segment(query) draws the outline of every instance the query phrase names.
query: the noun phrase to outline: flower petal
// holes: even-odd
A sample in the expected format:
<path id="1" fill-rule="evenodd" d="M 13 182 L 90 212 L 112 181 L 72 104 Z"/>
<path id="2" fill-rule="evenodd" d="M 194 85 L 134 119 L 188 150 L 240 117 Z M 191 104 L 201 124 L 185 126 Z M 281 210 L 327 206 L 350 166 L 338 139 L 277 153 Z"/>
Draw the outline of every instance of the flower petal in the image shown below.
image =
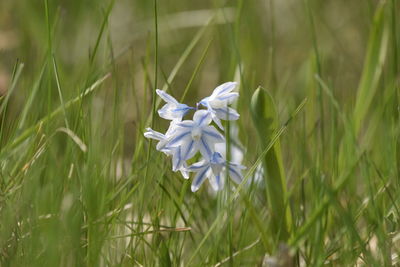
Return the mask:
<path id="1" fill-rule="evenodd" d="M 189 159 L 194 156 L 197 151 L 194 140 L 191 139 L 191 140 L 185 143 L 182 143 L 181 148 L 181 153 L 183 160 L 185 160 Z"/>
<path id="2" fill-rule="evenodd" d="M 238 166 L 232 166 L 232 164 L 229 164 L 228 168 L 230 177 L 235 183 L 240 184 L 242 182 L 243 178 L 243 177 L 240 170 Z"/>
<path id="3" fill-rule="evenodd" d="M 215 88 L 211 96 L 217 96 L 221 94 L 228 93 L 234 89 L 236 87 L 237 83 L 238 82 L 227 82 L 225 83 L 224 83 Z"/>
<path id="4" fill-rule="evenodd" d="M 154 130 L 150 128 L 146 128 L 147 132 L 144 133 L 144 136 L 147 138 L 149 138 L 161 141 L 161 140 L 165 140 L 166 139 L 165 135 L 161 134 L 160 132 L 154 131 Z"/>
<path id="5" fill-rule="evenodd" d="M 176 147 L 175 149 L 171 150 L 172 152 L 172 170 L 175 172 L 180 169 L 183 163 L 183 160 L 181 156 L 181 151 L 180 147 Z"/>
<path id="6" fill-rule="evenodd" d="M 184 128 L 193 128 L 194 124 L 194 122 L 190 120 L 186 120 L 184 121 L 183 121 L 176 123 L 176 126 Z"/>
<path id="7" fill-rule="evenodd" d="M 174 135 L 179 128 L 178 129 L 177 124 L 178 122 L 174 120 L 171 120 L 169 127 L 166 133 L 165 134 L 166 138 L 168 138 Z"/>
<path id="8" fill-rule="evenodd" d="M 238 97 L 240 95 L 236 92 L 231 92 L 233 93 L 229 93 L 218 96 L 216 99 L 221 102 L 228 104 L 232 104 Z M 211 105 L 212 107 L 212 102 L 210 103 Z"/>
<path id="9" fill-rule="evenodd" d="M 242 170 L 247 169 L 247 167 L 240 164 L 235 163 L 231 162 L 230 161 L 230 165 L 238 169 L 238 170 Z"/>
<path id="10" fill-rule="evenodd" d="M 209 170 L 211 169 L 208 167 L 201 169 L 196 175 L 192 183 L 191 187 L 191 191 L 193 192 L 197 191 L 200 187 L 201 185 L 210 173 Z"/>
<path id="11" fill-rule="evenodd" d="M 179 170 L 184 178 L 185 179 L 189 179 L 189 171 L 188 171 L 186 162 L 185 161 L 182 165 L 182 166 Z"/>
<path id="12" fill-rule="evenodd" d="M 216 152 L 214 152 L 211 159 L 211 163 L 225 166 L 225 162 L 226 162 L 220 153 Z"/>
<path id="13" fill-rule="evenodd" d="M 212 156 L 214 148 L 212 143 L 209 143 L 207 139 L 203 136 L 202 136 L 199 141 L 196 142 L 197 145 L 199 150 L 202 155 L 206 160 L 210 160 Z"/>
<path id="14" fill-rule="evenodd" d="M 188 136 L 189 138 L 191 131 L 189 130 L 191 129 L 183 131 L 175 132 L 174 137 L 168 142 L 167 146 L 175 146 L 183 142 Z"/>
<path id="15" fill-rule="evenodd" d="M 192 172 L 197 172 L 201 169 L 209 165 L 209 163 L 208 163 L 204 160 L 197 162 L 187 167 L 187 171 L 188 170 Z"/>
<path id="16" fill-rule="evenodd" d="M 210 97 L 206 97 L 202 99 L 198 104 L 202 104 L 201 105 L 208 108 L 208 105 Z"/>
<path id="17" fill-rule="evenodd" d="M 211 175 L 209 179 L 211 185 L 214 191 L 218 191 L 222 189 L 223 187 L 223 180 L 221 175 L 219 174 L 217 175 Z"/>
<path id="18" fill-rule="evenodd" d="M 206 126 L 208 127 L 204 127 L 202 131 L 204 133 L 202 134 L 207 136 L 207 140 L 211 141 L 211 140 L 216 143 L 221 143 L 225 141 L 224 136 L 217 130 L 216 130 L 214 126 Z"/>
<path id="19" fill-rule="evenodd" d="M 179 103 L 176 99 L 164 91 L 159 89 L 156 89 L 156 92 L 165 102 L 173 104 L 178 105 Z"/>
<path id="20" fill-rule="evenodd" d="M 182 112 L 186 113 L 190 110 L 195 109 L 186 105 L 187 104 L 182 104 L 178 103 L 172 111 L 175 112 Z"/>
<path id="21" fill-rule="evenodd" d="M 220 129 L 223 131 L 224 131 L 224 128 L 221 121 L 217 116 L 215 113 L 214 113 L 212 117 L 212 119 L 216 124 L 219 128 Z"/>
<path id="22" fill-rule="evenodd" d="M 164 152 L 168 154 L 170 149 L 166 147 L 167 143 L 167 140 L 161 140 L 157 143 L 156 148 L 159 152 L 160 151 Z"/>
<path id="23" fill-rule="evenodd" d="M 193 108 L 187 106 L 185 107 L 178 107 L 172 104 L 167 104 L 162 107 L 162 108 L 158 110 L 158 113 L 160 117 L 168 120 L 177 121 L 181 121 L 182 119 L 190 109 L 192 109 Z"/>
<path id="24" fill-rule="evenodd" d="M 226 107 L 222 108 L 214 109 L 215 113 L 216 111 L 216 116 L 221 119 L 228 120 L 237 120 L 240 116 L 235 109 L 229 108 L 230 107 Z"/>
<path id="25" fill-rule="evenodd" d="M 210 112 L 207 110 L 199 110 L 197 111 L 196 111 L 193 117 L 193 120 L 196 125 L 200 126 L 204 126 L 209 124 L 212 120 Z"/>
<path id="26" fill-rule="evenodd" d="M 168 120 L 176 120 L 181 118 L 180 114 L 174 113 L 172 111 L 173 107 L 171 107 L 171 104 L 165 104 L 162 108 L 158 110 L 158 113 L 160 117 Z"/>

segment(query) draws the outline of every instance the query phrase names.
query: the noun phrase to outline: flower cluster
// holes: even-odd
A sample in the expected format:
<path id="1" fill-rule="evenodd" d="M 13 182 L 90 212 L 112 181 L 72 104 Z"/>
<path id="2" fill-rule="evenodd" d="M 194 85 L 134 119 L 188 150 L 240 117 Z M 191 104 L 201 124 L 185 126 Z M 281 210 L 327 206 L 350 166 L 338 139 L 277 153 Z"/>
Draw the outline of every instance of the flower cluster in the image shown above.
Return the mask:
<path id="1" fill-rule="evenodd" d="M 156 92 L 166 103 L 158 112 L 160 117 L 171 121 L 168 129 L 165 134 L 160 133 L 150 128 L 147 128 L 144 136 L 158 141 L 156 149 L 164 153 L 172 158 L 172 167 L 173 171 L 180 171 L 185 179 L 189 179 L 189 172 L 196 172 L 191 188 L 193 192 L 197 191 L 207 177 L 211 185 L 214 190 L 219 190 L 223 188 L 226 171 L 235 183 L 241 183 L 242 177 L 241 170 L 246 168 L 239 164 L 228 162 L 222 157 L 221 152 L 216 150 L 216 144 L 225 144 L 225 137 L 219 132 L 224 130 L 221 120 L 236 120 L 240 117 L 237 111 L 227 106 L 236 100 L 239 95 L 237 92 L 232 92 L 236 86 L 236 82 L 227 82 L 217 87 L 210 96 L 203 99 L 199 102 L 195 108 L 180 103 L 174 98 L 162 90 L 157 89 Z M 199 151 L 203 159 L 189 166 L 185 162 L 195 156 Z M 191 110 L 195 110 L 192 120 L 182 120 L 185 115 Z M 212 125 L 212 121 L 220 129 L 218 130 Z M 199 108 L 204 106 L 204 110 Z"/>

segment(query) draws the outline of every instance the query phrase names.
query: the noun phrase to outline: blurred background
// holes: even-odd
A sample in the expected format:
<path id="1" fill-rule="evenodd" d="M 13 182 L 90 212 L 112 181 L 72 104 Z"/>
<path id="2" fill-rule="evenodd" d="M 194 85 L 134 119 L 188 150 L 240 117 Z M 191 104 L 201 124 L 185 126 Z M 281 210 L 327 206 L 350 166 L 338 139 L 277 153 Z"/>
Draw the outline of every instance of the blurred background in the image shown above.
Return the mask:
<path id="1" fill-rule="evenodd" d="M 168 87 L 176 98 L 182 94 L 198 64 L 198 70 L 190 86 L 191 90 L 187 97 L 188 104 L 192 105 L 199 99 L 210 93 L 218 84 L 230 80 L 241 80 L 243 93 L 241 105 L 248 107 L 251 93 L 260 85 L 268 89 L 276 96 L 278 108 L 283 118 L 287 117 L 288 107 L 294 108 L 305 96 L 314 97 L 317 85 L 313 76 L 316 69 L 334 90 L 333 94 L 345 109 L 354 105 L 356 92 L 363 65 L 370 27 L 378 1 L 302 1 L 291 0 L 279 1 L 183 1 L 176 0 L 158 2 L 159 38 L 159 87 L 165 84 L 167 78 L 200 29 L 204 31 L 182 67 Z M 48 21 L 46 15 L 45 2 L 40 0 L 26 1 L 3 0 L 1 4 L 0 53 L 0 91 L 4 94 L 9 86 L 14 66 L 17 61 L 24 63 L 24 73 L 17 93 L 12 96 L 9 117 L 21 111 L 29 91 L 47 58 L 49 47 L 57 63 L 64 99 L 70 99 L 101 74 L 112 73 L 113 85 L 95 97 L 99 108 L 110 103 L 110 95 L 116 94 L 122 102 L 119 111 L 125 124 L 126 134 L 132 136 L 138 117 L 143 116 L 151 105 L 151 90 L 154 77 L 154 3 L 150 1 L 131 1 L 119 0 L 112 4 L 108 1 L 48 1 Z M 58 105 L 56 81 L 53 76 L 49 81 L 40 84 L 40 91 L 52 92 L 48 97 L 55 100 L 49 104 L 46 96 L 35 100 L 35 113 L 28 116 L 39 119 L 49 110 Z M 131 151 L 135 138 L 125 140 Z M 318 59 L 316 64 L 315 48 L 313 39 L 317 45 Z M 246 108 L 241 115 L 248 121 Z M 318 118 L 310 118 L 310 124 L 315 123 Z M 90 56 L 96 48 L 95 57 Z M 111 108 L 103 110 L 108 114 Z M 100 33 L 101 37 L 96 46 Z M 45 88 L 50 84 L 52 88 Z"/>
<path id="2" fill-rule="evenodd" d="M 306 74 L 313 61 L 313 31 L 317 40 L 322 72 L 332 85 L 338 98 L 351 105 L 355 94 L 363 64 L 370 26 L 377 1 L 309 1 L 310 11 L 306 8 L 304 1 L 287 0 L 283 1 L 174 1 L 159 1 L 159 60 L 161 84 L 170 72 L 199 29 L 206 25 L 209 19 L 217 13 L 216 17 L 183 67 L 186 71 L 180 71 L 171 85 L 175 95 L 179 95 L 184 89 L 205 47 L 211 42 L 200 72 L 193 81 L 191 94 L 194 98 L 208 94 L 218 83 L 233 79 L 240 61 L 246 80 L 246 90 L 254 90 L 254 86 L 261 85 L 291 101 L 305 96 Z M 154 67 L 154 14 L 152 1 L 116 1 L 107 20 L 98 53 L 90 70 L 88 60 L 94 48 L 110 1 L 49 1 L 49 17 L 52 35 L 52 49 L 57 61 L 66 97 L 74 95 L 77 85 L 85 81 L 88 72 L 92 73 L 111 70 L 110 61 L 118 71 L 118 91 L 128 93 L 135 88 L 140 93 L 145 83 L 144 67 L 152 76 Z M 1 31 L 0 40 L 1 66 L 1 92 L 8 87 L 14 64 L 18 59 L 25 64 L 24 77 L 28 83 L 39 71 L 48 49 L 48 30 L 44 4 L 42 0 L 24 1 L 3 0 L 1 4 Z M 15 100 L 15 109 L 23 104 L 27 91 L 21 88 Z M 313 15 L 314 30 L 310 27 L 309 12 Z M 126 103 L 134 103 L 131 98 L 126 98 Z M 129 112 L 128 116 L 136 115 Z"/>
<path id="3" fill-rule="evenodd" d="M 33 259 L 36 265 L 58 266 L 62 262 L 67 266 L 78 266 L 89 262 L 89 266 L 133 263 L 127 255 L 137 255 L 137 261 L 148 265 L 162 264 L 148 255 L 162 257 L 165 247 L 160 236 L 123 243 L 109 242 L 107 234 L 127 231 L 94 223 L 115 210 L 122 209 L 133 214 L 118 213 L 115 217 L 148 219 L 159 224 L 156 212 L 165 214 L 164 220 L 176 227 L 194 227 L 194 236 L 168 236 L 173 265 L 184 264 L 195 249 L 218 213 L 224 198 L 216 198 L 203 190 L 199 197 L 180 189 L 185 182 L 168 168 L 171 161 L 151 150 L 151 164 L 147 160 L 148 142 L 143 140 L 143 131 L 150 123 L 154 88 L 166 89 L 179 101 L 188 89 L 184 102 L 192 106 L 224 81 L 238 81 L 240 96 L 237 106 L 241 118 L 237 123 L 240 141 L 244 149 L 244 165 L 251 167 L 261 151 L 250 113 L 250 98 L 258 85 L 268 89 L 276 103 L 280 124 L 285 123 L 299 104 L 306 98 L 308 103 L 281 138 L 283 161 L 296 225 L 300 227 L 318 206 L 319 201 L 331 193 L 329 188 L 342 176 L 352 174 L 351 182 L 337 198 L 354 221 L 350 222 L 335 208 L 313 223 L 307 241 L 300 244 L 296 262 L 317 265 L 327 262 L 344 266 L 359 263 L 363 250 L 356 237 L 345 233 L 358 230 L 374 264 L 388 264 L 393 251 L 387 246 L 388 234 L 398 230 L 398 215 L 395 211 L 399 191 L 397 151 L 398 130 L 399 38 L 399 1 L 357 0 L 201 0 L 157 0 L 158 40 L 156 44 L 154 0 L 0 0 L 0 96 L 7 109 L 1 108 L 0 166 L 1 170 L 0 221 L 1 259 L 16 266 L 27 264 Z M 232 242 L 237 250 L 257 239 L 260 234 L 253 217 L 247 214 L 248 206 L 239 202 L 233 229 L 250 228 Z M 229 245 L 218 247 L 225 234 L 222 230 L 205 243 L 215 250 L 201 249 L 192 262 L 216 264 L 228 256 Z M 248 195 L 263 221 L 269 219 L 263 188 Z M 238 266 L 262 264 L 266 251 L 257 244 L 256 251 L 239 257 Z M 77 101 L 66 110 L 64 104 L 74 99 L 98 81 L 102 81 L 87 98 Z M 385 194 L 360 213 L 355 212 L 365 201 L 388 188 L 391 194 Z M 153 128 L 164 132 L 168 123 L 156 117 Z M 367 98 L 364 110 L 356 95 Z M 72 130 L 62 129 L 73 141 L 58 133 L 61 126 Z M 189 223 L 176 218 L 188 213 Z M 353 117 L 354 106 L 360 106 L 360 112 Z M 20 242 L 18 235 L 32 235 Z M 362 123 L 352 128 L 353 119 Z M 49 220 L 42 226 L 39 217 Z M 20 261 L 12 255 L 25 255 Z M 103 255 L 106 246 L 109 258 Z M 58 108 L 57 116 L 50 115 Z M 355 159 L 359 165 L 353 170 Z M 176 207 L 181 202 L 183 211 Z M 155 80 L 155 67 L 159 74 Z"/>

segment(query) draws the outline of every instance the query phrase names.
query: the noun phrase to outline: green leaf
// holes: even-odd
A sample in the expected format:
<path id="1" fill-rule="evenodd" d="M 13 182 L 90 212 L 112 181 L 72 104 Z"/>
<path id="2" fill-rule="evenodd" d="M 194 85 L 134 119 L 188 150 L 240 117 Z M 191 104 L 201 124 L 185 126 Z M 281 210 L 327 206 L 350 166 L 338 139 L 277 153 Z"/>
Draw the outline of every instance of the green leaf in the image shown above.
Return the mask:
<path id="1" fill-rule="evenodd" d="M 269 209 L 270 207 L 272 233 L 276 233 L 276 240 L 285 241 L 289 238 L 291 223 L 291 217 L 290 208 L 288 204 L 288 200 L 286 186 L 286 181 L 279 140 L 277 140 L 273 147 L 266 154 L 263 160 L 263 165 L 265 173 L 266 192 L 268 201 Z M 253 121 L 258 133 L 262 151 L 269 143 L 270 143 L 279 126 L 278 116 L 273 99 L 269 93 L 264 89 L 259 87 L 252 96 L 251 105 L 251 109 Z"/>

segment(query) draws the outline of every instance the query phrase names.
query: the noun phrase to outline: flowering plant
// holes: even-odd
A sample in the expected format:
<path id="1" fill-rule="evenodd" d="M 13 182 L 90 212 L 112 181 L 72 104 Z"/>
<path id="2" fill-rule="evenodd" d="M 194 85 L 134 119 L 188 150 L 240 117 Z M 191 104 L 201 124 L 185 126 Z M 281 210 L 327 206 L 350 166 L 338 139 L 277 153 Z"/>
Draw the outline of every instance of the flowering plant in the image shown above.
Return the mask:
<path id="1" fill-rule="evenodd" d="M 150 128 L 147 128 L 144 136 L 158 141 L 156 149 L 164 153 L 172 158 L 172 171 L 180 171 L 185 179 L 189 179 L 189 172 L 195 172 L 196 174 L 190 189 L 194 192 L 198 190 L 207 177 L 213 189 L 217 191 L 223 188 L 226 173 L 228 173 L 230 178 L 236 183 L 240 183 L 242 179 L 241 171 L 245 167 L 237 163 L 227 162 L 216 148 L 216 144 L 225 144 L 225 137 L 219 132 L 224 130 L 221 120 L 236 120 L 240 117 L 236 110 L 227 106 L 234 102 L 239 95 L 237 92 L 232 92 L 238 83 L 235 82 L 227 82 L 215 88 L 211 95 L 201 100 L 194 108 L 178 102 L 174 97 L 161 90 L 157 89 L 156 92 L 166 103 L 158 112 L 160 117 L 171 121 L 168 129 L 165 134 L 160 133 Z M 188 166 L 186 162 L 199 152 L 203 158 L 198 162 Z M 195 110 L 192 120 L 181 120 L 191 110 Z M 213 122 L 218 126 L 219 130 L 210 124 Z M 207 109 L 198 109 L 202 106 Z"/>

